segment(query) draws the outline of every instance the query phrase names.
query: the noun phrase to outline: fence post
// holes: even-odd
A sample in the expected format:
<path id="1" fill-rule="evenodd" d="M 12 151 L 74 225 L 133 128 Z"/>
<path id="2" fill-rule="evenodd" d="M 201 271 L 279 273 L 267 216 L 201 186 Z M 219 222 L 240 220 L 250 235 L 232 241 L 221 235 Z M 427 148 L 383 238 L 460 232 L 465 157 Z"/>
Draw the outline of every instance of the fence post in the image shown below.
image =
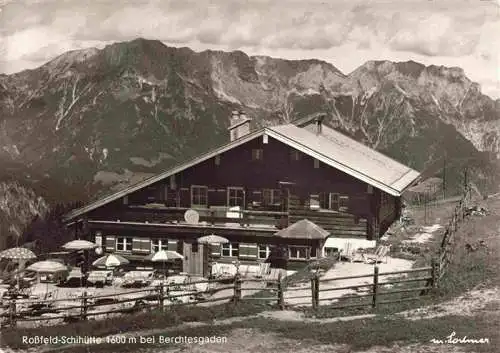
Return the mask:
<path id="1" fill-rule="evenodd" d="M 317 270 L 315 273 L 315 284 L 316 286 L 315 291 L 315 295 L 316 307 L 319 307 L 319 299 L 320 285 L 319 274 Z"/>
<path id="2" fill-rule="evenodd" d="M 10 323 L 9 323 L 11 327 L 16 327 L 17 322 L 16 317 L 16 302 L 15 298 L 12 298 L 10 302 L 9 309 L 10 319 Z"/>
<path id="3" fill-rule="evenodd" d="M 87 319 L 88 303 L 87 292 L 85 291 L 83 292 L 82 301 L 81 314 L 81 318 L 82 320 L 86 320 Z"/>
<path id="4" fill-rule="evenodd" d="M 284 310 L 285 306 L 284 299 L 284 294 L 283 281 L 281 272 L 280 271 L 278 278 L 278 289 L 277 287 L 278 295 L 278 306 L 280 310 Z"/>
<path id="5" fill-rule="evenodd" d="M 311 289 L 312 301 L 312 305 L 313 309 L 317 309 L 319 304 L 319 278 L 316 272 L 314 274 L 311 279 Z"/>
<path id="6" fill-rule="evenodd" d="M 377 299 L 378 283 L 378 278 L 379 270 L 378 266 L 375 265 L 374 267 L 373 286 L 373 287 L 372 308 L 376 308 Z"/>
<path id="7" fill-rule="evenodd" d="M 434 257 L 431 260 L 431 272 L 432 280 L 431 278 L 432 284 L 432 288 L 435 289 L 438 287 L 439 274 L 440 270 L 440 265 L 438 260 Z"/>
<path id="8" fill-rule="evenodd" d="M 240 301 L 242 297 L 241 282 L 241 278 L 239 273 L 236 273 L 234 280 L 234 302 L 236 303 Z"/>
<path id="9" fill-rule="evenodd" d="M 165 299 L 164 292 L 164 287 L 163 283 L 158 286 L 158 305 L 159 305 L 161 310 L 163 311 L 165 307 L 164 306 L 164 297 Z"/>

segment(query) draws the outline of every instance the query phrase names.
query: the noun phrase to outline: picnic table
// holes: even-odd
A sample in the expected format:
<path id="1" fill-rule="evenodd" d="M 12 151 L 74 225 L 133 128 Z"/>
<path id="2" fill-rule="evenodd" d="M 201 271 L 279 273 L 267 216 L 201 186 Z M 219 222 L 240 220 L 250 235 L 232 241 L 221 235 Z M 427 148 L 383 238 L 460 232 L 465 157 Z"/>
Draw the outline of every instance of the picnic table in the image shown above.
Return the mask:
<path id="1" fill-rule="evenodd" d="M 155 272 L 154 270 L 135 270 L 126 273 L 123 277 L 122 286 L 125 287 L 143 287 L 151 284 L 154 278 Z"/>
<path id="2" fill-rule="evenodd" d="M 97 286 L 97 285 L 102 284 L 100 285 L 112 284 L 113 280 L 113 271 L 109 270 L 94 270 L 89 273 L 87 278 L 87 282 L 93 284 Z"/>

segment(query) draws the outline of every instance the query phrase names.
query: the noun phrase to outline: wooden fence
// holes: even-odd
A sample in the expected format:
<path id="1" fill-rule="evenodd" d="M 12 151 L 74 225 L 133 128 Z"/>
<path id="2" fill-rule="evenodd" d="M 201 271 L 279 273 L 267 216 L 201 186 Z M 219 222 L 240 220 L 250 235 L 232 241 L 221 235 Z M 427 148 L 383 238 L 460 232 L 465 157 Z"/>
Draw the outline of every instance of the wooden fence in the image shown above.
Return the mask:
<path id="1" fill-rule="evenodd" d="M 304 290 L 305 289 L 310 290 L 309 295 L 294 295 L 285 297 L 285 300 L 310 299 L 312 309 L 316 309 L 322 306 L 326 306 L 331 309 L 344 309 L 352 307 L 370 307 L 375 308 L 381 305 L 402 302 L 412 300 L 418 300 L 421 295 L 425 295 L 429 293 L 431 289 L 437 286 L 439 271 L 437 264 L 433 261 L 432 266 L 411 269 L 402 271 L 383 272 L 379 272 L 379 267 L 375 265 L 373 268 L 373 273 L 369 274 L 323 279 L 317 274 L 313 274 L 310 284 L 307 288 L 288 288 L 288 291 Z M 357 284 L 338 286 L 332 285 L 332 282 L 355 280 L 364 278 L 371 280 L 371 283 Z M 323 294 L 341 291 L 349 290 L 357 292 L 364 292 L 361 294 L 356 293 L 338 296 L 333 295 L 328 297 Z M 403 296 L 399 298 L 390 300 L 382 300 L 395 294 L 404 294 L 417 294 L 409 298 Z M 309 300 L 305 303 L 292 304 L 288 306 L 304 306 L 309 304 Z M 330 302 L 335 300 L 335 304 L 321 304 L 321 302 Z M 411 282 L 414 286 L 408 286 Z M 404 286 L 399 289 L 398 286 Z M 418 276 L 415 274 L 423 274 Z M 351 299 L 355 299 L 354 303 Z"/>
<path id="2" fill-rule="evenodd" d="M 205 280 L 175 286 L 190 286 L 177 295 L 178 287 L 175 291 L 171 291 L 163 285 L 153 289 L 140 289 L 117 294 L 99 295 L 90 295 L 84 292 L 81 297 L 61 299 L 23 301 L 23 307 L 31 308 L 26 310 L 18 310 L 18 304 L 15 299 L 10 301 L 8 312 L 1 316 L 7 325 L 14 327 L 20 322 L 61 320 L 68 322 L 83 320 L 97 316 L 105 317 L 110 315 L 132 313 L 149 309 L 167 310 L 180 306 L 190 306 L 229 301 L 236 305 L 242 301 L 257 301 L 274 303 L 281 310 L 290 307 L 306 305 L 316 309 L 321 306 L 337 309 L 368 306 L 374 308 L 380 305 L 419 299 L 418 296 L 427 294 L 429 290 L 437 285 L 439 270 L 436 263 L 432 266 L 400 271 L 380 273 L 378 266 L 374 266 L 373 274 L 323 279 L 317 273 L 313 273 L 310 282 L 310 292 L 306 295 L 292 295 L 298 291 L 304 291 L 304 289 L 287 286 L 281 277 L 274 281 L 264 281 L 260 279 L 244 279 L 237 275 L 231 279 L 231 283 L 222 284 L 220 280 Z M 195 296 L 198 292 L 192 289 L 195 284 L 219 285 L 218 287 L 210 288 L 202 294 L 211 295 L 226 290 L 232 290 L 232 292 L 222 296 L 185 302 L 175 302 L 176 298 Z M 368 289 L 367 293 L 325 298 L 324 293 L 350 289 L 356 291 L 364 287 Z M 333 281 L 367 278 L 372 279 L 372 284 L 355 284 L 348 286 L 330 286 Z M 392 300 L 382 300 L 386 296 L 398 293 L 418 293 L 410 298 L 400 298 Z M 101 306 L 122 305 L 127 303 L 133 304 L 129 307 L 115 308 L 101 311 L 95 309 Z M 74 301 L 74 305 L 57 308 L 52 307 L 56 302 L 67 302 Z M 266 296 L 256 295 L 242 296 L 242 291 L 256 291 Z M 287 303 L 301 298 L 308 299 L 308 303 L 299 304 Z M 414 287 L 397 288 L 398 285 L 406 285 L 410 283 L 421 283 Z M 349 299 L 364 299 L 370 299 L 364 302 L 349 303 Z M 339 300 L 336 304 L 319 304 L 330 300 Z M 425 273 L 419 277 L 411 276 L 418 273 Z M 243 288 L 242 283 L 250 284 Z M 139 295 L 130 298 L 131 294 Z M 399 278 L 389 278 L 397 275 Z M 288 297 L 284 294 L 293 294 Z M 42 316 L 47 313 L 51 316 Z"/>
<path id="3" fill-rule="evenodd" d="M 453 246 L 455 235 L 461 224 L 465 220 L 467 216 L 467 205 L 470 199 L 471 195 L 471 190 L 470 186 L 468 186 L 459 202 L 455 208 L 451 219 L 445 230 L 439 250 L 438 262 L 439 266 L 439 278 L 442 278 L 446 272 L 447 267 L 452 260 L 453 252 Z"/>
<path id="4" fill-rule="evenodd" d="M 62 320 L 66 322 L 85 320 L 94 316 L 109 316 L 113 314 L 121 314 L 137 312 L 142 310 L 158 308 L 162 310 L 172 307 L 229 301 L 237 303 L 242 300 L 243 282 L 252 283 L 263 282 L 263 279 L 243 279 L 238 275 L 230 279 L 231 283 L 227 284 L 227 280 L 204 280 L 183 284 L 175 284 L 175 291 L 164 285 L 161 285 L 155 288 L 141 289 L 119 293 L 100 295 L 90 295 L 87 291 L 77 298 L 52 299 L 48 300 L 22 300 L 10 299 L 7 312 L 0 315 L 0 319 L 4 321 L 3 325 L 14 327 L 20 322 Z M 194 296 L 201 293 L 193 288 L 197 284 L 220 285 L 206 290 L 202 295 L 210 295 L 227 290 L 233 290 L 231 294 L 208 299 L 200 298 L 194 301 L 176 302 L 176 299 Z M 281 279 L 276 281 L 269 280 L 265 281 L 266 288 L 276 293 L 281 291 Z M 121 305 L 132 302 L 132 307 L 106 310 L 102 311 L 94 311 L 98 306 Z M 244 291 L 262 291 L 264 287 L 255 285 L 254 287 L 245 287 Z M 56 308 L 52 305 L 63 302 L 76 302 L 72 305 Z M 26 310 L 18 310 L 18 305 L 22 303 Z M 261 300 L 276 300 L 279 295 L 274 298 L 261 298 Z M 50 314 L 50 316 L 41 316 L 45 314 Z M 130 298 L 133 293 L 134 297 Z"/>

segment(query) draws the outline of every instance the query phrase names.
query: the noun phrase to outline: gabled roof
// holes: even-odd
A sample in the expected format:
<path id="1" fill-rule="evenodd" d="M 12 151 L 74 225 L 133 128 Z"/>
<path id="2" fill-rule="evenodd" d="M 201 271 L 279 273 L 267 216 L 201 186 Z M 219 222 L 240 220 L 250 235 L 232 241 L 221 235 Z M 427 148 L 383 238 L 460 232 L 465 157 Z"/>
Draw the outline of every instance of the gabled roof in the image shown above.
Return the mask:
<path id="1" fill-rule="evenodd" d="M 272 129 L 288 140 L 290 144 L 300 145 L 298 149 L 320 160 L 326 164 L 336 168 L 354 177 L 386 192 L 394 196 L 399 196 L 405 188 L 419 177 L 420 173 L 365 145 L 329 127 L 322 125 L 320 134 L 316 134 L 314 125 L 309 125 L 303 128 L 299 128 L 292 124 L 273 127 Z"/>
<path id="2" fill-rule="evenodd" d="M 293 124 L 287 124 L 271 127 L 267 127 L 251 133 L 173 168 L 129 187 L 100 199 L 65 215 L 64 221 L 69 221 L 79 216 L 145 187 L 155 183 L 234 148 L 263 135 L 267 135 L 304 153 L 313 157 L 330 166 L 340 170 L 366 183 L 382 190 L 394 196 L 398 196 L 421 175 L 416 171 L 332 129 L 323 126 L 321 135 L 311 131 L 312 127 L 300 128 Z"/>

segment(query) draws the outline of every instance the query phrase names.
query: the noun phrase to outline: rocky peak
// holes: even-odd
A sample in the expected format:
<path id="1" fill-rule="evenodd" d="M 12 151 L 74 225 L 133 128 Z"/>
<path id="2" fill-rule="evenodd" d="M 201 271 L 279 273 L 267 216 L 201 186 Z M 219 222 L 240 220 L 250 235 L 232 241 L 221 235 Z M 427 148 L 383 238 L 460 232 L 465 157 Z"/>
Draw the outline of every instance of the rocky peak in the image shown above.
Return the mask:
<path id="1" fill-rule="evenodd" d="M 101 183 L 109 185 L 112 178 L 122 181 L 124 174 L 148 174 L 156 172 L 226 141 L 229 114 L 234 110 L 245 110 L 258 127 L 295 119 L 319 112 L 327 112 L 330 121 L 372 147 L 379 149 L 418 169 L 424 167 L 427 158 L 437 158 L 444 148 L 452 149 L 451 145 L 434 140 L 461 138 L 465 140 L 463 150 L 470 154 L 480 151 L 500 152 L 500 104 L 481 94 L 478 85 L 469 81 L 460 69 L 424 65 L 414 62 L 369 61 L 346 76 L 333 65 L 320 60 L 289 60 L 260 56 L 250 56 L 241 51 L 227 52 L 209 50 L 198 53 L 188 48 L 171 48 L 158 41 L 138 39 L 128 42 L 112 44 L 101 50 L 94 49 L 73 51 L 60 56 L 40 68 L 12 75 L 0 75 L 0 154 L 46 173 L 51 177 L 60 176 L 67 183 Z M 435 146 L 435 151 L 424 158 L 419 156 L 424 144 Z M 449 125 L 445 138 L 439 136 L 445 124 Z"/>

